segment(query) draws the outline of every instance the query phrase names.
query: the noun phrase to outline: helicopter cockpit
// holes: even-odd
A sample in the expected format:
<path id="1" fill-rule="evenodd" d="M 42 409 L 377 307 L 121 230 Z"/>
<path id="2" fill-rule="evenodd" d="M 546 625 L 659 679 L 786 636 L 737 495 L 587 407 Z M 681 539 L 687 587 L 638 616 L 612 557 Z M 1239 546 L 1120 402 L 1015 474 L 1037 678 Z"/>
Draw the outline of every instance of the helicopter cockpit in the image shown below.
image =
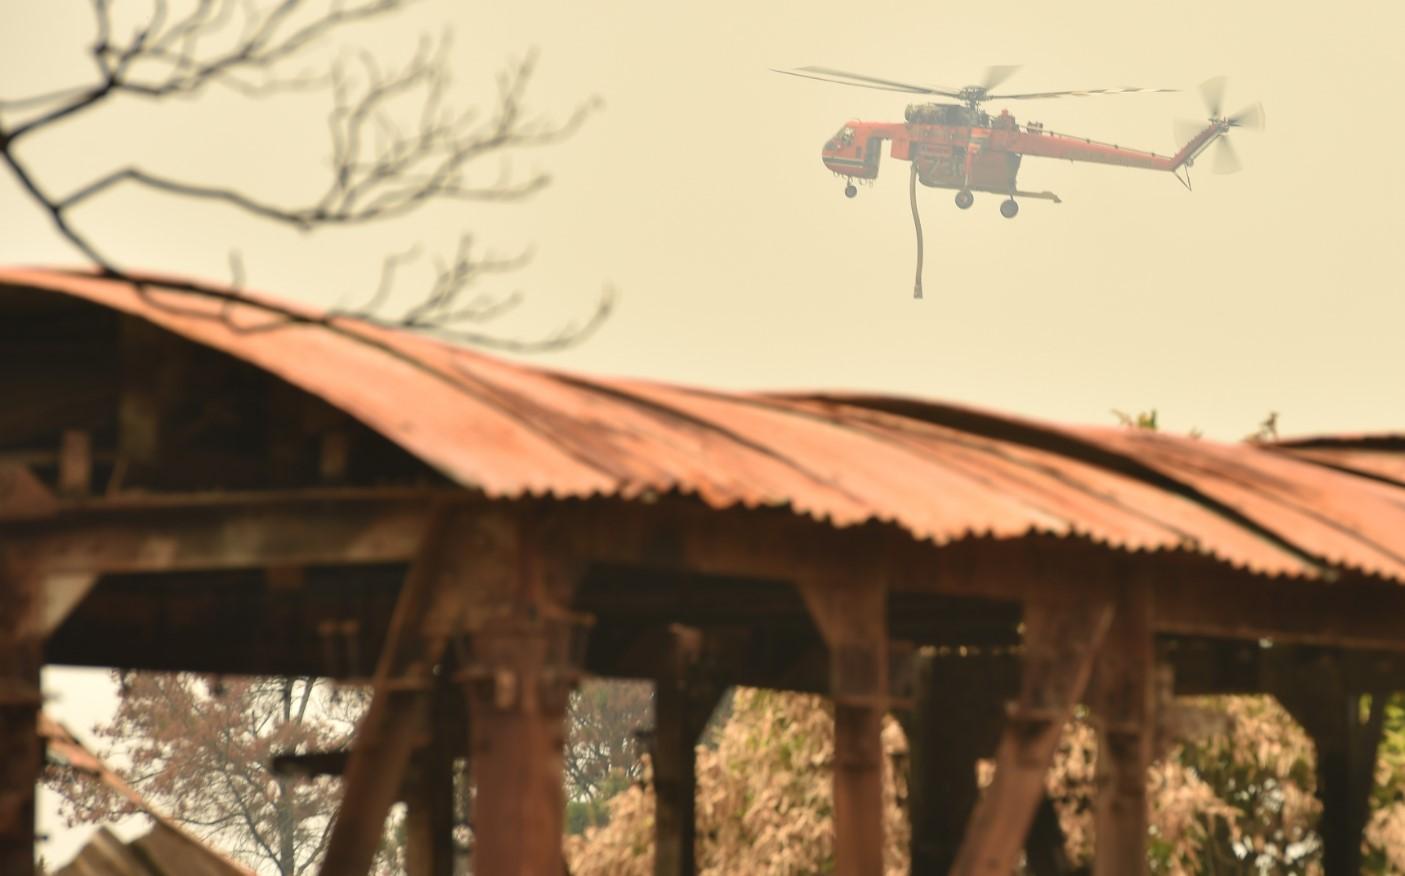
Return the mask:
<path id="1" fill-rule="evenodd" d="M 852 145 L 855 132 L 854 128 L 850 125 L 845 125 L 831 138 L 827 145 L 828 149 L 844 149 Z"/>

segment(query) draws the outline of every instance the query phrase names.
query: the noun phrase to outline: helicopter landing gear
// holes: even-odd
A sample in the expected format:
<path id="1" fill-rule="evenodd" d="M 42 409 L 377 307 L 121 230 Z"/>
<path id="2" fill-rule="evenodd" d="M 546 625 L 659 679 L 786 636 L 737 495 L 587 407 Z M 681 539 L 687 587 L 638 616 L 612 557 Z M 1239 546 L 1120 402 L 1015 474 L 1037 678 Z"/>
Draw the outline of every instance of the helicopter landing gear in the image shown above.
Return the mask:
<path id="1" fill-rule="evenodd" d="M 955 197 L 955 203 L 959 208 L 964 210 L 970 208 L 974 201 L 974 194 L 969 190 L 963 189 L 958 192 Z"/>
<path id="2" fill-rule="evenodd" d="M 844 195 L 848 198 L 853 198 L 857 195 L 858 191 L 857 187 L 854 184 L 850 183 L 844 187 Z"/>
<path id="3" fill-rule="evenodd" d="M 1010 198 L 1000 204 L 1000 212 L 1002 216 L 1008 219 L 1014 218 L 1019 213 L 1019 203 L 1012 198 Z"/>

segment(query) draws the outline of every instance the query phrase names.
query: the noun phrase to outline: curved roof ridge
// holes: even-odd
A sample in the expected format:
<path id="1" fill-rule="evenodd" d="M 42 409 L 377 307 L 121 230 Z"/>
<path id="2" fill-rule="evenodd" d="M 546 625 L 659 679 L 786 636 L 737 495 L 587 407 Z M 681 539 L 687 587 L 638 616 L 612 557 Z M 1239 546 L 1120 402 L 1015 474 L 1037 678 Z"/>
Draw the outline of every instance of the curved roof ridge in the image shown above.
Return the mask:
<path id="1" fill-rule="evenodd" d="M 1266 575 L 1321 575 L 1326 565 L 1405 581 L 1405 489 L 1304 459 L 1307 448 L 1220 443 L 1107 427 L 1070 426 L 945 402 L 850 392 L 729 392 L 633 378 L 591 377 L 509 360 L 409 332 L 205 284 L 150 278 L 162 291 L 142 294 L 124 281 L 71 270 L 0 269 L 0 286 L 71 297 L 132 316 L 256 366 L 344 411 L 463 486 L 496 498 L 609 496 L 626 499 L 671 492 L 695 495 L 714 508 L 783 507 L 838 527 L 886 520 L 919 539 L 945 543 L 979 532 L 1006 538 L 1037 530 L 1058 537 L 1085 537 L 1125 551 L 1193 550 Z M 272 312 L 298 314 L 293 325 L 267 326 L 251 321 Z"/>

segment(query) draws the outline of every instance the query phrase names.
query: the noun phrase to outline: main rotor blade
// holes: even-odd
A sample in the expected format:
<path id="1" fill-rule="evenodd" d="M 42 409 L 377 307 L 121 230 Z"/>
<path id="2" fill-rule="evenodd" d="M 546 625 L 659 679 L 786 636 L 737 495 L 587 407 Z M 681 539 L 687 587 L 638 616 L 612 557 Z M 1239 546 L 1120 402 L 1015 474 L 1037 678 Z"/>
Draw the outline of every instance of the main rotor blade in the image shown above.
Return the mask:
<path id="1" fill-rule="evenodd" d="M 1076 97 L 1085 97 L 1090 96 L 1141 93 L 1175 93 L 1178 89 L 1147 88 L 1139 87 L 1113 88 L 1085 90 L 1075 90 L 1029 93 L 986 95 L 986 100 L 1015 100 L 1038 99 L 1071 96 Z"/>
<path id="2" fill-rule="evenodd" d="M 1227 138 L 1221 137 L 1214 144 L 1215 153 L 1213 157 L 1212 171 L 1217 174 L 1229 174 L 1236 173 L 1242 169 L 1242 164 L 1232 143 Z"/>
<path id="3" fill-rule="evenodd" d="M 1203 82 L 1199 87 L 1200 92 L 1205 102 L 1209 115 L 1213 118 L 1220 118 L 1221 114 L 1226 83 L 1226 76 L 1217 76 Z"/>
<path id="4" fill-rule="evenodd" d="M 1266 118 L 1262 104 L 1254 103 L 1231 116 L 1226 120 L 1233 126 L 1254 130 L 1264 130 Z"/>
<path id="5" fill-rule="evenodd" d="M 985 77 L 979 87 L 986 92 L 1001 85 L 1020 69 L 1020 65 L 1004 65 L 1002 66 L 992 66 L 987 68 Z"/>
<path id="6" fill-rule="evenodd" d="M 924 86 L 876 78 L 823 67 L 809 66 L 790 70 L 775 70 L 775 72 L 839 84 L 916 94 L 930 94 L 960 98 L 960 93 L 955 90 Z"/>

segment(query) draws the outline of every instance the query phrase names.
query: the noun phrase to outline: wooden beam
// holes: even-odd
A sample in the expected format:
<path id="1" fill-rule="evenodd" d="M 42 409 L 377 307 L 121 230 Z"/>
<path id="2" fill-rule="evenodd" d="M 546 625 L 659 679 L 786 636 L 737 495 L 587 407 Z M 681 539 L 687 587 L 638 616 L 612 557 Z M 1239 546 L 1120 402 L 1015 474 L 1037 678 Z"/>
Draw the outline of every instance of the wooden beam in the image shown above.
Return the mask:
<path id="1" fill-rule="evenodd" d="M 978 760 L 992 754 L 999 736 L 1003 702 L 1009 692 L 987 671 L 992 662 L 983 658 L 918 654 L 914 676 L 915 707 L 907 728 L 910 757 L 909 797 L 912 873 L 946 875 L 954 864 L 962 834 L 979 797 L 976 769 Z"/>
<path id="2" fill-rule="evenodd" d="M 297 592 L 283 591 L 271 583 L 261 569 L 104 576 L 44 645 L 47 663 L 223 674 L 311 675 L 366 683 L 372 677 L 405 575 L 403 562 L 364 566 L 309 567 Z"/>
<path id="3" fill-rule="evenodd" d="M 1323 806 L 1317 830 L 1323 841 L 1323 866 L 1325 876 L 1354 876 L 1360 872 L 1362 836 L 1370 815 L 1370 797 L 1375 781 L 1374 770 L 1382 733 L 1386 695 L 1382 692 L 1363 697 L 1348 690 L 1346 668 L 1338 657 L 1325 651 L 1314 654 L 1287 655 L 1276 663 L 1270 689 L 1313 740 L 1317 756 L 1317 795 Z"/>
<path id="4" fill-rule="evenodd" d="M 1097 767 L 1098 785 L 1095 807 L 1096 851 L 1093 876 L 1134 876 L 1148 871 L 1147 842 L 1149 807 L 1147 793 L 1147 771 L 1152 760 L 1157 724 L 1157 689 L 1153 591 L 1142 580 L 1123 580 L 1116 600 L 1112 625 L 1098 655 L 1091 699 L 1096 713 L 1099 742 Z"/>
<path id="5" fill-rule="evenodd" d="M 545 520 L 527 515 L 503 520 L 492 542 L 472 563 L 474 590 L 468 608 L 469 654 L 461 677 L 467 682 L 471 735 L 471 760 L 475 790 L 472 819 L 474 838 L 472 869 L 475 873 L 521 876 L 560 876 L 564 869 L 562 846 L 565 801 L 562 764 L 567 700 L 579 679 L 585 620 L 567 609 L 581 574 L 560 534 Z"/>
<path id="6" fill-rule="evenodd" d="M 415 754 L 406 794 L 406 876 L 455 876 L 454 824 L 456 764 L 454 753 L 455 736 L 467 729 L 457 726 L 452 717 L 457 711 L 450 705 L 449 698 L 460 699 L 460 694 L 441 673 L 437 678 L 432 702 L 428 739 Z"/>
<path id="7" fill-rule="evenodd" d="M 561 844 L 564 806 L 562 757 L 566 700 L 575 679 L 562 671 L 561 659 L 574 632 L 565 624 L 538 620 L 504 620 L 472 634 L 476 679 L 470 687 L 471 753 L 476 792 L 474 800 L 474 873 L 532 876 L 560 876 L 564 867 Z"/>
<path id="8" fill-rule="evenodd" d="M 784 581 L 813 573 L 884 583 L 894 593 L 1020 601 L 1036 592 L 1051 567 L 1071 570 L 1059 585 L 1096 599 L 1102 586 L 1079 572 L 1113 556 L 1106 548 L 1070 539 L 1036 538 L 996 542 L 973 540 L 935 548 L 884 526 L 838 531 L 792 514 L 766 511 L 717 511 L 673 500 L 649 506 L 605 500 L 538 510 L 564 523 L 575 551 L 591 560 Z M 418 541 L 429 500 L 451 496 L 473 502 L 464 490 L 321 490 L 152 497 L 65 503 L 47 513 L 32 502 L 22 503 L 31 519 L 12 523 L 14 536 L 49 571 L 93 573 L 396 561 L 408 559 Z M 1127 558 L 1157 589 L 1157 632 L 1164 635 L 1274 641 L 1400 653 L 1405 650 L 1405 586 L 1348 576 L 1334 582 L 1263 578 L 1194 555 L 1162 554 Z M 4 481 L 16 472 L 0 473 L 0 513 L 9 514 Z M 812 550 L 819 539 L 827 546 L 822 559 Z"/>
<path id="9" fill-rule="evenodd" d="M 718 701 L 724 688 L 707 680 L 699 665 L 703 655 L 703 637 L 700 631 L 675 626 L 670 630 L 671 646 L 655 683 L 655 725 L 652 740 L 652 758 L 655 793 L 655 876 L 693 876 L 696 872 L 696 786 L 695 763 L 698 740 Z"/>
<path id="10" fill-rule="evenodd" d="M 1405 650 L 1405 585 L 1345 574 L 1335 582 L 1270 578 L 1241 574 L 1207 562 L 1169 557 L 1164 565 L 1147 568 L 1155 589 L 1156 629 L 1161 634 L 1255 641 L 1266 639 L 1278 645 L 1317 646 L 1399 653 Z"/>
<path id="11" fill-rule="evenodd" d="M 1091 599 L 1110 598 L 1111 583 L 1086 574 L 1117 556 L 1156 589 L 1158 634 L 1257 640 L 1405 653 L 1405 586 L 1343 572 L 1333 580 L 1268 578 L 1192 552 L 1124 553 L 1077 538 L 1038 536 L 1002 540 L 970 539 L 939 546 L 916 540 L 897 528 L 874 525 L 839 529 L 778 509 L 720 512 L 680 498 L 645 506 L 606 502 L 553 511 L 571 522 L 574 540 L 585 557 L 622 564 L 641 563 L 664 569 L 787 580 L 815 574 L 884 584 L 892 593 L 925 593 L 1013 602 L 1038 597 L 1052 587 Z M 1065 570 L 1058 582 L 1049 582 L 1050 570 Z"/>
<path id="12" fill-rule="evenodd" d="M 36 722 L 40 705 L 41 608 L 36 575 L 11 551 L 0 545 L 0 872 L 10 876 L 27 876 L 34 873 L 35 845 L 35 789 L 43 755 Z"/>
<path id="13" fill-rule="evenodd" d="M 886 627 L 886 590 L 883 583 L 830 574 L 817 574 L 798 579 L 797 585 L 828 648 L 831 671 L 830 696 L 834 703 L 834 795 L 835 873 L 839 876 L 862 876 L 882 872 L 884 843 L 882 722 L 888 708 L 888 645 Z"/>
<path id="14" fill-rule="evenodd" d="M 58 501 L 51 492 L 33 473 L 26 465 L 13 462 L 0 461 L 0 522 L 6 522 L 7 533 L 16 521 L 40 519 L 53 515 L 58 507 Z"/>
<path id="15" fill-rule="evenodd" d="M 1026 641 L 1020 697 L 1010 708 L 997 750 L 995 778 L 975 809 L 953 868 L 951 876 L 1008 876 L 1013 872 L 1044 790 L 1044 781 L 1064 727 L 1085 692 L 1097 652 L 1107 632 L 1113 610 L 1109 603 L 1043 603 L 1026 606 Z"/>
<path id="16" fill-rule="evenodd" d="M 119 329 L 121 365 L 119 369 L 121 385 L 118 407 L 118 452 L 124 480 L 146 486 L 160 482 L 162 451 L 170 451 L 171 418 L 167 412 L 175 407 L 182 394 L 183 384 L 191 378 L 189 365 L 194 346 L 140 319 L 126 318 L 121 320 Z"/>
<path id="17" fill-rule="evenodd" d="M 435 670 L 451 638 L 461 630 L 469 580 L 465 550 L 481 543 L 480 521 L 470 513 L 440 512 L 431 527 L 399 597 L 385 647 L 377 664 L 371 705 L 358 727 L 345 777 L 343 803 L 337 816 L 321 873 L 325 876 L 363 876 L 368 872 L 382 835 L 386 815 L 399 794 L 416 739 L 425 729 Z"/>
<path id="18" fill-rule="evenodd" d="M 434 504 L 467 498 L 462 491 L 389 489 L 381 490 L 319 490 L 285 492 L 193 495 L 67 503 L 46 517 L 7 524 L 8 533 L 29 556 L 40 574 L 100 574 L 391 562 L 411 559 L 419 545 Z"/>
<path id="19" fill-rule="evenodd" d="M 1318 756 L 1318 794 L 1324 806 L 1317 831 L 1323 840 L 1323 863 L 1325 876 L 1353 876 L 1361 871 L 1363 835 L 1371 814 L 1370 798 L 1375 782 L 1374 768 L 1382 735 L 1385 706 L 1385 693 L 1369 697 L 1369 704 L 1360 696 L 1347 694 L 1338 708 L 1338 733 L 1314 733 Z"/>
<path id="20" fill-rule="evenodd" d="M 68 496 L 84 496 L 91 490 L 93 470 L 93 451 L 91 434 L 85 431 L 69 429 L 63 432 L 58 459 L 58 484 L 59 492 Z"/>
<path id="21" fill-rule="evenodd" d="M 41 605 L 41 627 L 42 635 L 47 638 L 63 623 L 89 593 L 96 582 L 98 576 L 86 573 L 48 575 L 39 580 L 39 586 Z"/>

